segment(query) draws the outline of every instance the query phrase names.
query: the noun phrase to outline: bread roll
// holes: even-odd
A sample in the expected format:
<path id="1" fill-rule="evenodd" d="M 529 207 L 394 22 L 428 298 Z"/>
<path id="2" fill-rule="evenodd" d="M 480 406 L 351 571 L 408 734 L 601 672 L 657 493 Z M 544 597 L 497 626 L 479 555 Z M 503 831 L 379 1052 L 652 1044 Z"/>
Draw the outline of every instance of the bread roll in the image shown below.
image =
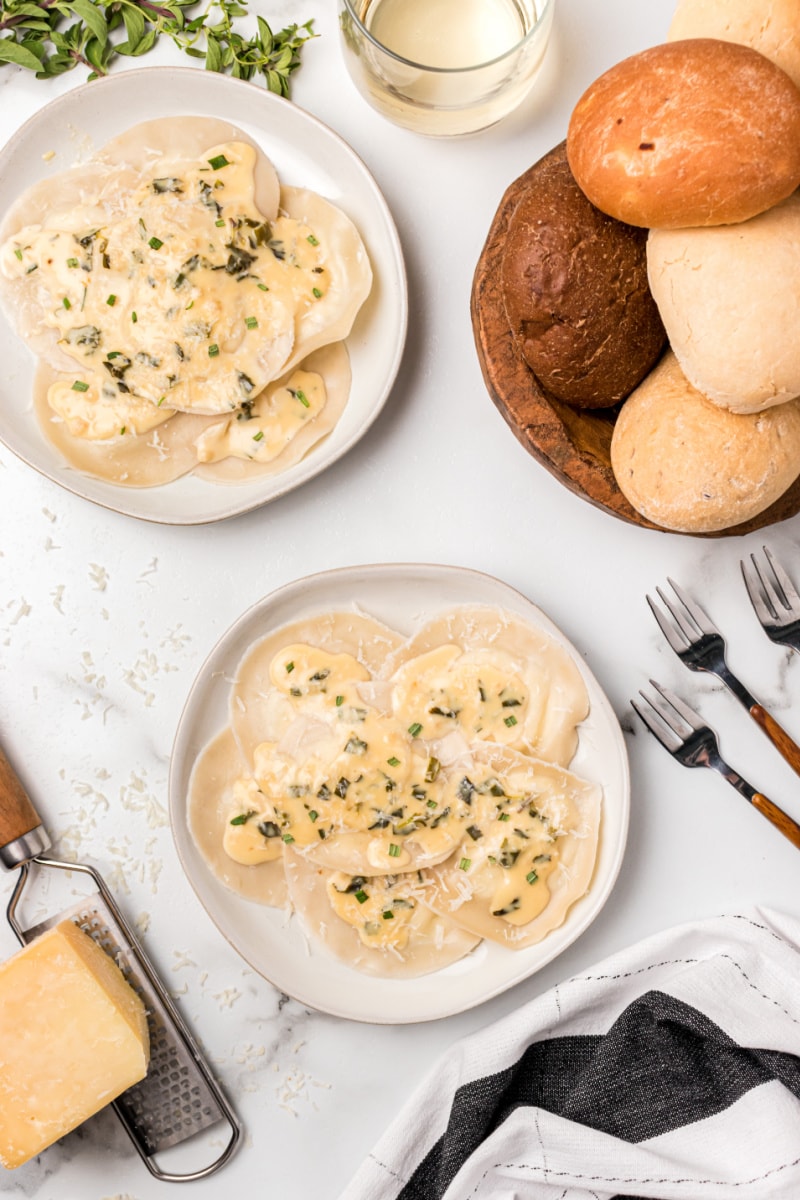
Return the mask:
<path id="1" fill-rule="evenodd" d="M 555 396 L 579 408 L 607 407 L 626 397 L 655 363 L 665 344 L 665 331 L 647 283 L 645 246 L 646 231 L 613 220 L 592 205 L 574 181 L 563 144 L 526 172 L 524 191 L 510 219 L 501 270 L 504 307 L 520 353 L 544 387 Z"/>
<path id="2" fill-rule="evenodd" d="M 746 220 L 786 198 L 800 183 L 800 91 L 783 70 L 751 48 L 720 40 L 700 39 L 662 44 L 622 61 L 599 78 L 583 95 L 572 114 L 567 137 L 568 160 L 579 185 L 598 208 L 622 221 L 647 227 L 670 228 L 724 224 Z"/>
<path id="3" fill-rule="evenodd" d="M 620 489 L 638 512 L 662 527 L 680 532 L 705 533 L 733 527 L 764 511 L 787 490 L 800 473 L 800 401 L 793 401 L 759 414 L 738 415 L 716 406 L 695 390 L 683 374 L 675 356 L 670 352 L 625 403 L 615 425 L 611 447 L 611 462 Z"/>
<path id="4" fill-rule="evenodd" d="M 653 231 L 648 239 L 647 252 L 650 285 L 657 302 L 674 351 L 692 385 L 716 403 L 739 413 L 757 412 L 800 395 L 800 195 L 796 193 L 776 207 L 744 223 L 724 227 Z"/>
<path id="5" fill-rule="evenodd" d="M 669 31 L 667 40 L 672 41 L 690 38 L 714 38 L 746 45 L 760 52 L 787 72 L 796 85 L 800 86 L 800 0 L 769 0 L 769 4 L 761 4 L 753 0 L 679 0 Z"/>

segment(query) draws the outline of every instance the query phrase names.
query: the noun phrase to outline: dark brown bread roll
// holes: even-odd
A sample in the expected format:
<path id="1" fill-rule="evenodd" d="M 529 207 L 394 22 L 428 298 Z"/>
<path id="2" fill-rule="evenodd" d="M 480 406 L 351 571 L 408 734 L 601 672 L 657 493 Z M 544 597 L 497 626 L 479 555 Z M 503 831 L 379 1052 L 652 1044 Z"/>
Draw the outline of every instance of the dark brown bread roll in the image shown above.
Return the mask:
<path id="1" fill-rule="evenodd" d="M 646 227 L 673 228 L 743 222 L 782 201 L 800 185 L 800 91 L 785 72 L 753 48 L 721 40 L 704 38 L 670 42 L 625 59 L 598 78 L 577 102 L 566 137 L 569 161 L 577 181 L 592 202 L 617 219 Z"/>
<path id="2" fill-rule="evenodd" d="M 520 177 L 518 202 L 510 220 L 501 269 L 503 297 L 508 320 L 521 354 L 542 385 L 556 397 L 578 408 L 603 408 L 623 400 L 653 367 L 667 340 L 662 323 L 648 286 L 645 248 L 647 232 L 616 221 L 595 208 L 580 190 L 567 163 L 564 143 Z"/>

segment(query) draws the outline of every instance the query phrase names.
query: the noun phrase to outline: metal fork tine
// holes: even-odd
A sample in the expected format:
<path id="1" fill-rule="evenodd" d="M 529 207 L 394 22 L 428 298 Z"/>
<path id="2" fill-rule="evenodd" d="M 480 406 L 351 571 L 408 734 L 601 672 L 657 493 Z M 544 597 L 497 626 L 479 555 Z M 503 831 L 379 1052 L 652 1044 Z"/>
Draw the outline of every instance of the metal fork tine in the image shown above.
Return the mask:
<path id="1" fill-rule="evenodd" d="M 691 730 L 696 730 L 703 726 L 704 722 L 700 715 L 678 697 L 675 693 L 651 679 L 650 683 L 679 716 L 684 720 Z"/>
<path id="2" fill-rule="evenodd" d="M 755 556 L 751 554 L 750 558 L 752 566 L 745 560 L 741 560 L 740 565 L 745 585 L 752 605 L 758 618 L 762 625 L 778 619 L 778 615 L 764 577 Z"/>
<path id="3" fill-rule="evenodd" d="M 631 700 L 632 706 L 641 719 L 649 729 L 670 753 L 675 753 L 681 745 L 681 740 L 663 720 L 654 708 L 651 700 L 644 692 L 640 691 L 640 695 L 649 708 L 645 710 L 637 704 L 635 700 Z"/>
<path id="4" fill-rule="evenodd" d="M 655 603 L 650 595 L 646 595 L 647 602 L 665 638 L 670 646 L 676 654 L 684 650 L 686 646 L 686 638 L 681 631 L 676 631 L 664 614 Z"/>
<path id="5" fill-rule="evenodd" d="M 668 577 L 668 582 L 679 599 L 703 633 L 711 635 L 720 633 L 718 629 L 701 607 L 688 596 L 672 579 Z"/>
<path id="6" fill-rule="evenodd" d="M 686 613 L 680 611 L 673 600 L 667 597 L 660 587 L 657 587 L 657 593 L 685 638 L 687 643 L 695 642 L 698 638 L 698 631 L 694 624 L 691 623 Z"/>
<path id="7" fill-rule="evenodd" d="M 800 610 L 800 596 L 780 562 L 773 556 L 768 547 L 764 546 L 763 551 L 779 585 L 783 590 L 787 611 L 796 606 Z"/>
<path id="8" fill-rule="evenodd" d="M 691 731 L 691 725 L 687 726 L 682 719 L 674 702 L 677 698 L 651 679 L 650 684 L 655 688 L 657 695 L 653 697 L 649 697 L 649 701 L 662 719 L 683 741 Z"/>

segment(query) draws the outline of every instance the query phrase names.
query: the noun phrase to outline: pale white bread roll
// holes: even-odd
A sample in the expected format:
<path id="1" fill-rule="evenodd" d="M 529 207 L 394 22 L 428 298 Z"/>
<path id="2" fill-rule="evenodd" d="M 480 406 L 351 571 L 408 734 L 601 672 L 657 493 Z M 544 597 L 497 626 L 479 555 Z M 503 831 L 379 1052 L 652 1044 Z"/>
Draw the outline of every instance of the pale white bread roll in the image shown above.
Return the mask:
<path id="1" fill-rule="evenodd" d="M 580 187 L 595 206 L 621 221 L 650 228 L 673 228 L 734 223 L 749 219 L 789 196 L 800 184 L 800 91 L 786 73 L 752 48 L 720 40 L 703 38 L 656 45 L 616 64 L 589 86 L 572 113 L 567 136 L 567 153 L 570 167 Z"/>
<path id="2" fill-rule="evenodd" d="M 779 66 L 800 86 L 800 0 L 768 0 L 758 3 L 753 0 L 679 0 L 668 33 L 667 42 L 692 38 L 713 38 L 746 45 L 761 53 Z"/>
<path id="3" fill-rule="evenodd" d="M 647 244 L 648 278 L 672 348 L 691 384 L 711 400 L 737 413 L 753 413 L 784 402 L 800 394 L 800 306 L 800 193 L 795 193 L 776 207 L 742 224 L 709 228 L 651 231 Z"/>
<path id="4" fill-rule="evenodd" d="M 756 414 L 735 414 L 710 402 L 688 382 L 673 353 L 669 353 L 625 402 L 615 425 L 611 447 L 611 462 L 620 489 L 636 510 L 661 527 L 681 532 L 704 533 L 734 527 L 765 510 L 786 491 L 800 473 L 800 401 L 795 400 Z"/>

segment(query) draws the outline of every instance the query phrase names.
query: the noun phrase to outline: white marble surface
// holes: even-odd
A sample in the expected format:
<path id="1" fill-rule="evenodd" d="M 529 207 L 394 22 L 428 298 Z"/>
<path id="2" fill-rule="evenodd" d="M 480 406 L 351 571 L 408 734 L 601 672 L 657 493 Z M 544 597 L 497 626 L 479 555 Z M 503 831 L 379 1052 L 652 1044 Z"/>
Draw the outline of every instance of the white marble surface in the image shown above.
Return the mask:
<path id="1" fill-rule="evenodd" d="M 39 477 L 0 446 L 0 738 L 41 805 L 62 853 L 80 855 L 101 868 L 203 1044 L 247 1128 L 246 1144 L 221 1176 L 192 1186 L 193 1196 L 266 1194 L 286 1200 L 334 1197 L 437 1055 L 453 1042 L 626 943 L 671 924 L 759 903 L 797 912 L 798 853 L 716 777 L 679 768 L 634 721 L 628 699 L 652 675 L 695 697 L 722 732 L 723 747 L 760 787 L 800 819 L 799 781 L 714 681 L 688 675 L 663 643 L 643 598 L 668 573 L 694 591 L 729 636 L 731 664 L 795 735 L 800 737 L 800 666 L 766 640 L 749 609 L 737 561 L 764 538 L 707 540 L 653 533 L 624 525 L 571 496 L 525 454 L 487 398 L 473 348 L 468 307 L 471 274 L 496 205 L 507 184 L 564 135 L 572 104 L 591 79 L 613 62 L 664 37 L 671 11 L 670 0 L 560 0 L 546 74 L 525 108 L 489 132 L 451 143 L 430 142 L 387 125 L 356 94 L 340 62 L 333 0 L 257 2 L 274 25 L 314 17 L 321 37 L 307 47 L 293 98 L 344 136 L 371 167 L 395 215 L 407 256 L 412 319 L 404 364 L 387 408 L 363 441 L 326 474 L 263 510 L 220 525 L 189 530 L 145 525 L 97 508 Z M 573 640 L 607 692 L 627 733 L 633 784 L 630 842 L 616 889 L 594 925 L 566 953 L 533 978 L 475 1010 L 432 1024 L 391 1028 L 352 1024 L 307 1011 L 244 966 L 204 914 L 178 864 L 168 826 L 166 783 L 172 738 L 192 679 L 217 638 L 246 607 L 287 580 L 326 568 L 376 561 L 421 561 L 459 564 L 495 574 L 533 598 Z M 171 1189 L 149 1177 L 108 1112 L 24 1168 L 0 1177 L 0 1193 L 40 1200 L 162 1199 Z M 46 101 L 82 81 L 79 72 L 47 83 L 0 66 L 0 141 Z M 770 531 L 769 542 L 800 576 L 800 526 L 796 519 Z M 0 958 L 15 951 L 13 934 L 1 926 Z M 143 61 L 179 62 L 178 53 L 166 47 Z"/>

